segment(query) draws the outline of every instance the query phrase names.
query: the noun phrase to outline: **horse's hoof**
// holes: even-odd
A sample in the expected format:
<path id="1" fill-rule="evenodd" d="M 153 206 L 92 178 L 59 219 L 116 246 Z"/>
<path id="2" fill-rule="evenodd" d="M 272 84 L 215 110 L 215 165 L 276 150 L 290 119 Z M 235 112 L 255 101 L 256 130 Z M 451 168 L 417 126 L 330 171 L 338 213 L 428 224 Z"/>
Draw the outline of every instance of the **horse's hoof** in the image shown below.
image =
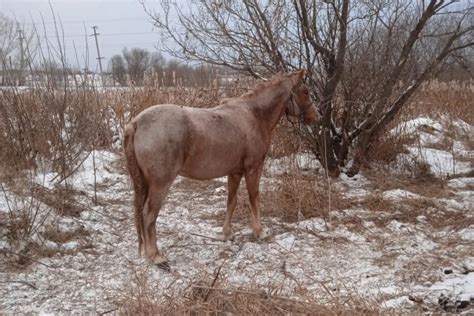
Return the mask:
<path id="1" fill-rule="evenodd" d="M 229 241 L 233 241 L 235 237 L 232 233 L 227 235 L 225 234 L 223 234 L 221 239 L 223 239 L 221 240 L 225 242 Z"/>
<path id="2" fill-rule="evenodd" d="M 159 255 L 156 255 L 152 261 L 157 267 L 168 272 L 171 270 L 170 267 L 169 263 L 166 257 L 163 257 Z"/>
<path id="3" fill-rule="evenodd" d="M 266 229 L 262 229 L 259 235 L 255 237 L 257 241 L 263 241 L 269 239 L 271 236 L 267 231 Z"/>
<path id="4" fill-rule="evenodd" d="M 167 272 L 170 272 L 171 270 L 171 268 L 168 261 L 164 261 L 160 263 L 157 263 L 155 264 L 158 268 Z"/>

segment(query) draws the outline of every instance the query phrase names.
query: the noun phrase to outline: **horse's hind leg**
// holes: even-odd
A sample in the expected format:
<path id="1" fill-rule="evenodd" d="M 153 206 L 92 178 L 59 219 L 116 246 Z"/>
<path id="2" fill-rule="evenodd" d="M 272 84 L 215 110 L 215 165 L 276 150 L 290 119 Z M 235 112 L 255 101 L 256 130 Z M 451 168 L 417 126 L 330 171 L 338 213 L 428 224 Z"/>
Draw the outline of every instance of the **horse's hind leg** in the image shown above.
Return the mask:
<path id="1" fill-rule="evenodd" d="M 227 240 L 231 239 L 232 235 L 231 230 L 231 219 L 237 203 L 237 193 L 240 183 L 243 174 L 228 174 L 228 194 L 227 203 L 226 214 L 223 227 L 223 240 Z"/>
<path id="2" fill-rule="evenodd" d="M 249 196 L 251 212 L 250 214 L 251 224 L 254 234 L 257 239 L 261 239 L 265 237 L 262 231 L 262 226 L 260 216 L 260 211 L 258 203 L 259 191 L 259 185 L 260 179 L 262 172 L 263 167 L 263 163 L 256 168 L 245 174 L 246 184 Z"/>
<path id="3" fill-rule="evenodd" d="M 166 258 L 160 254 L 157 246 L 156 233 L 156 220 L 160 209 L 167 195 L 172 182 L 173 181 L 166 183 L 152 183 L 149 187 L 148 196 L 143 213 L 143 229 L 145 248 L 145 254 L 154 264 L 162 264 L 168 261 Z"/>

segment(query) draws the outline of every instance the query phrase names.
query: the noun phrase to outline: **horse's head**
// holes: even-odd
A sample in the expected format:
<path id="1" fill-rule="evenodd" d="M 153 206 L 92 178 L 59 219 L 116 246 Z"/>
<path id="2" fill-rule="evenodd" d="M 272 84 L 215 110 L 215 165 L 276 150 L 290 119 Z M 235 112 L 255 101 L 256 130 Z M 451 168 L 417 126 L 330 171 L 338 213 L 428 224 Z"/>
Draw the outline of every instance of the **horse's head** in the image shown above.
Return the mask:
<path id="1" fill-rule="evenodd" d="M 312 101 L 308 87 L 305 84 L 303 80 L 304 79 L 305 71 L 303 70 L 299 70 L 287 74 L 288 80 L 290 84 L 291 94 L 286 110 L 286 114 L 291 116 L 302 117 L 304 118 L 304 122 L 308 124 L 313 123 L 318 123 L 320 119 L 320 115 L 318 111 Z"/>

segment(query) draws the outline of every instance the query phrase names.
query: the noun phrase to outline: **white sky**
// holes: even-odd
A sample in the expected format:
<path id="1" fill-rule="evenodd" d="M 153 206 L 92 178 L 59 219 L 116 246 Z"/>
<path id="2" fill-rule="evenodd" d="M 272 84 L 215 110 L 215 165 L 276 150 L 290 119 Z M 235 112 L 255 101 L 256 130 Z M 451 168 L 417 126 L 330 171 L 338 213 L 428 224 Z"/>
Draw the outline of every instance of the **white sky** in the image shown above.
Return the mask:
<path id="1" fill-rule="evenodd" d="M 100 34 L 98 38 L 101 55 L 106 58 L 103 60 L 104 72 L 107 68 L 109 58 L 115 54 L 121 53 L 123 47 L 138 47 L 145 48 L 151 51 L 155 51 L 158 43 L 158 35 L 153 30 L 153 26 L 138 0 L 88 0 L 84 1 L 74 0 L 49 0 L 56 15 L 61 19 L 64 31 L 67 56 L 69 64 L 77 65 L 73 44 L 75 42 L 81 68 L 84 67 L 84 60 L 87 56 L 86 51 L 85 28 L 88 35 L 93 33 L 92 26 L 97 25 Z M 21 24 L 25 23 L 25 27 L 31 27 L 32 20 L 37 26 L 43 36 L 43 26 L 41 14 L 44 18 L 46 31 L 51 42 L 56 40 L 53 19 L 48 0 L 0 0 L 0 11 L 7 16 L 15 19 Z M 98 71 L 97 56 L 94 37 L 88 36 L 89 54 L 89 69 Z M 146 6 L 158 10 L 159 6 L 157 0 L 148 0 Z"/>

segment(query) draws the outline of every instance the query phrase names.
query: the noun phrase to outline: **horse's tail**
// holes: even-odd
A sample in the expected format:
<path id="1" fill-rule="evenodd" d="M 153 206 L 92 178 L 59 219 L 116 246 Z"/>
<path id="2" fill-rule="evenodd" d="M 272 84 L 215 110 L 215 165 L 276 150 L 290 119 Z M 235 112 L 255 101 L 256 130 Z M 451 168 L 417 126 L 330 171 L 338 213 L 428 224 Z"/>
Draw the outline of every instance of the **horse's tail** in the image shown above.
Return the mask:
<path id="1" fill-rule="evenodd" d="M 134 144 L 134 138 L 137 126 L 135 121 L 125 126 L 124 135 L 124 149 L 129 173 L 133 183 L 134 193 L 135 224 L 138 237 L 138 252 L 140 257 L 144 239 L 143 230 L 144 232 L 143 223 L 143 211 L 148 193 L 148 185 L 142 171 L 139 166 L 136 158 Z"/>

